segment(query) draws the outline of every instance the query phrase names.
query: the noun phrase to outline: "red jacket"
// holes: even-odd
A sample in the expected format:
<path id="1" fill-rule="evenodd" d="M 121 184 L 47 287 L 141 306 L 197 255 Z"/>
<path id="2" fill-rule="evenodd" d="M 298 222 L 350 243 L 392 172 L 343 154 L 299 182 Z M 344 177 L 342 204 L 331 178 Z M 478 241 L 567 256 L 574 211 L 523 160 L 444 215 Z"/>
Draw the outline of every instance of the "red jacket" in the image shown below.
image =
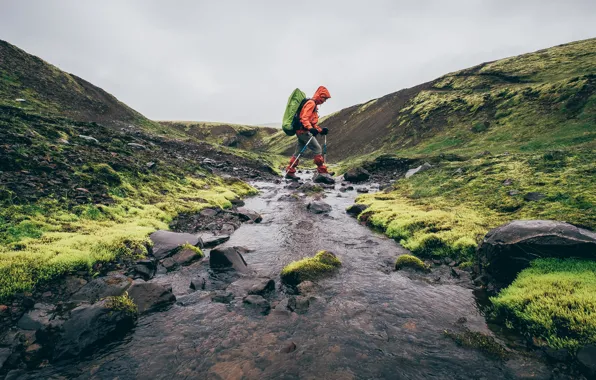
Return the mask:
<path id="1" fill-rule="evenodd" d="M 327 99 L 331 97 L 329 92 L 324 86 L 320 86 L 316 91 L 313 97 L 306 102 L 303 107 L 300 113 L 300 121 L 303 127 L 295 133 L 299 134 L 306 133 L 312 128 L 316 128 L 320 133 L 322 130 L 318 124 L 319 119 L 318 114 L 318 105 L 324 103 Z"/>

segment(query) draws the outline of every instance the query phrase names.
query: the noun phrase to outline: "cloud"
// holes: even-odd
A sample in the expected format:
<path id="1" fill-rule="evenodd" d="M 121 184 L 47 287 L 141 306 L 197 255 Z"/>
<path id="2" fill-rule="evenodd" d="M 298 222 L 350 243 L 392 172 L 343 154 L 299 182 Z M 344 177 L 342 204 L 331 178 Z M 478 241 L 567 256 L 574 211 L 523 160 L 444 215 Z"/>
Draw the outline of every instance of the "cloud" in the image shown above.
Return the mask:
<path id="1" fill-rule="evenodd" d="M 334 98 L 320 110 L 325 114 L 430 80 L 446 73 L 484 62 L 580 39 L 596 37 L 596 4 L 592 1 L 512 1 L 508 0 L 404 1 L 303 1 L 296 3 L 273 1 L 183 1 L 169 2 L 140 0 L 89 2 L 62 0 L 38 2 L 0 0 L 0 37 L 38 56 L 103 88 L 150 118 L 159 119 L 212 120 L 242 123 L 276 122 L 280 119 L 289 93 L 297 86 L 311 94 L 321 83 L 328 86 Z"/>

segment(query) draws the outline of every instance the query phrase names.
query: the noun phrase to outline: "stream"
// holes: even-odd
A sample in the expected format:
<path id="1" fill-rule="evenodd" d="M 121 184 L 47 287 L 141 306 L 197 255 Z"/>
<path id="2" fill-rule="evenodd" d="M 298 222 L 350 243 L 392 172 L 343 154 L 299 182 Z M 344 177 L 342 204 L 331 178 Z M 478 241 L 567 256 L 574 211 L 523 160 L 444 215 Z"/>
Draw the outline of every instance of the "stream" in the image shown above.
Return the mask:
<path id="1" fill-rule="evenodd" d="M 243 224 L 224 245 L 248 247 L 251 251 L 243 255 L 250 269 L 275 280 L 276 290 L 266 298 L 271 302 L 271 311 L 264 314 L 244 305 L 240 296 L 226 304 L 211 301 L 212 289 L 193 291 L 189 289 L 190 280 L 200 274 L 209 275 L 208 259 L 151 280 L 164 284 L 171 284 L 178 302 L 167 310 L 141 316 L 135 329 L 125 337 L 82 361 L 59 363 L 19 377 L 26 379 L 312 379 L 549 379 L 552 374 L 548 366 L 528 352 L 514 351 L 507 361 L 495 358 L 477 349 L 459 346 L 444 332 L 469 330 L 493 335 L 480 310 L 468 277 L 458 279 L 450 275 L 450 267 L 436 267 L 428 274 L 392 270 L 396 257 L 408 252 L 394 241 L 372 231 L 345 213 L 345 208 L 354 203 L 357 191 L 326 190 L 323 200 L 333 207 L 329 214 L 312 214 L 305 209 L 310 197 L 279 200 L 280 196 L 291 193 L 283 184 L 253 183 L 262 193 L 246 200 L 246 207 L 258 211 L 264 218 L 260 224 Z M 288 263 L 314 254 L 323 249 L 334 252 L 343 263 L 339 272 L 318 281 L 309 296 L 306 308 L 293 313 L 285 305 L 292 296 L 279 282 L 279 273 Z M 221 282 L 220 288 L 224 289 L 229 283 Z"/>

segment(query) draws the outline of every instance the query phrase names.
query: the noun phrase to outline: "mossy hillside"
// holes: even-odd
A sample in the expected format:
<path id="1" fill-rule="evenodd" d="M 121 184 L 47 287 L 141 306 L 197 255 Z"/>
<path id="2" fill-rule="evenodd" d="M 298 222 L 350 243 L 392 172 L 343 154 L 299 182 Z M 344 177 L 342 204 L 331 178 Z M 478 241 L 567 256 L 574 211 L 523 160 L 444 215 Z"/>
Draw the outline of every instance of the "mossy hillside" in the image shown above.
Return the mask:
<path id="1" fill-rule="evenodd" d="M 395 264 L 395 270 L 401 270 L 399 269 L 409 268 L 420 271 L 425 272 L 429 270 L 428 266 L 424 262 L 418 258 L 411 255 L 405 254 L 398 257 Z"/>
<path id="2" fill-rule="evenodd" d="M 464 261 L 471 261 L 478 242 L 490 229 L 514 219 L 542 219 L 561 220 L 590 229 L 596 229 L 596 195 L 593 190 L 596 186 L 594 164 L 596 156 L 593 150 L 577 150 L 550 151 L 539 153 L 524 153 L 487 156 L 461 161 L 447 161 L 436 159 L 432 169 L 395 182 L 391 192 L 361 195 L 356 201 L 370 206 L 359 218 L 380 229 L 417 255 L 422 257 L 449 256 Z M 544 199 L 534 202 L 524 200 L 524 195 L 530 192 L 539 192 L 545 195 Z"/>
<path id="3" fill-rule="evenodd" d="M 341 266 L 341 262 L 333 253 L 326 251 L 319 251 L 314 257 L 308 258 L 293 262 L 284 267 L 281 273 L 281 280 L 288 285 L 296 285 L 304 281 L 317 279 L 327 274 L 332 273 Z"/>
<path id="4" fill-rule="evenodd" d="M 504 319 L 509 327 L 518 327 L 536 342 L 542 342 L 546 345 L 556 348 L 566 348 L 572 351 L 584 345 L 596 342 L 596 263 L 589 261 L 546 259 L 533 261 L 531 267 L 521 272 L 513 283 L 497 296 L 491 299 L 497 316 Z"/>
<path id="5" fill-rule="evenodd" d="M 0 113 L 1 166 L 0 175 L 0 298 L 5 298 L 16 292 L 31 290 L 34 286 L 75 270 L 91 270 L 95 264 L 146 253 L 147 235 L 156 229 L 166 229 L 169 221 L 179 213 L 197 211 L 205 207 L 231 207 L 229 200 L 256 193 L 254 189 L 239 180 L 220 178 L 211 174 L 194 159 L 179 159 L 190 151 L 185 143 L 155 140 L 150 136 L 121 133 L 94 123 L 75 122 L 69 119 L 34 115 L 5 106 Z M 100 138 L 98 142 L 83 140 L 79 135 L 94 135 Z M 201 154 L 210 154 L 209 146 L 193 145 L 193 149 L 201 149 Z M 147 147 L 141 150 L 127 145 L 133 142 Z M 157 165 L 151 169 L 146 165 L 151 160 Z M 165 148 L 158 147 L 156 143 L 163 144 Z"/>

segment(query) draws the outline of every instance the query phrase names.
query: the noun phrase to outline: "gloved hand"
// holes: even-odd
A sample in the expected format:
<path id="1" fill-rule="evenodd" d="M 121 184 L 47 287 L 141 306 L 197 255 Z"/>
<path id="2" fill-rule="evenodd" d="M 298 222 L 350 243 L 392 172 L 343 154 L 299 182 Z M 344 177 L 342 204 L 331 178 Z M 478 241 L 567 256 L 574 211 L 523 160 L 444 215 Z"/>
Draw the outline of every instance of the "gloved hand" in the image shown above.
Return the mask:
<path id="1" fill-rule="evenodd" d="M 323 129 L 322 127 L 321 135 L 327 135 L 329 131 L 328 128 L 324 127 Z"/>
<path id="2" fill-rule="evenodd" d="M 309 129 L 309 131 L 312 135 L 313 136 L 317 136 L 319 133 L 317 129 L 313 127 L 314 128 Z"/>

